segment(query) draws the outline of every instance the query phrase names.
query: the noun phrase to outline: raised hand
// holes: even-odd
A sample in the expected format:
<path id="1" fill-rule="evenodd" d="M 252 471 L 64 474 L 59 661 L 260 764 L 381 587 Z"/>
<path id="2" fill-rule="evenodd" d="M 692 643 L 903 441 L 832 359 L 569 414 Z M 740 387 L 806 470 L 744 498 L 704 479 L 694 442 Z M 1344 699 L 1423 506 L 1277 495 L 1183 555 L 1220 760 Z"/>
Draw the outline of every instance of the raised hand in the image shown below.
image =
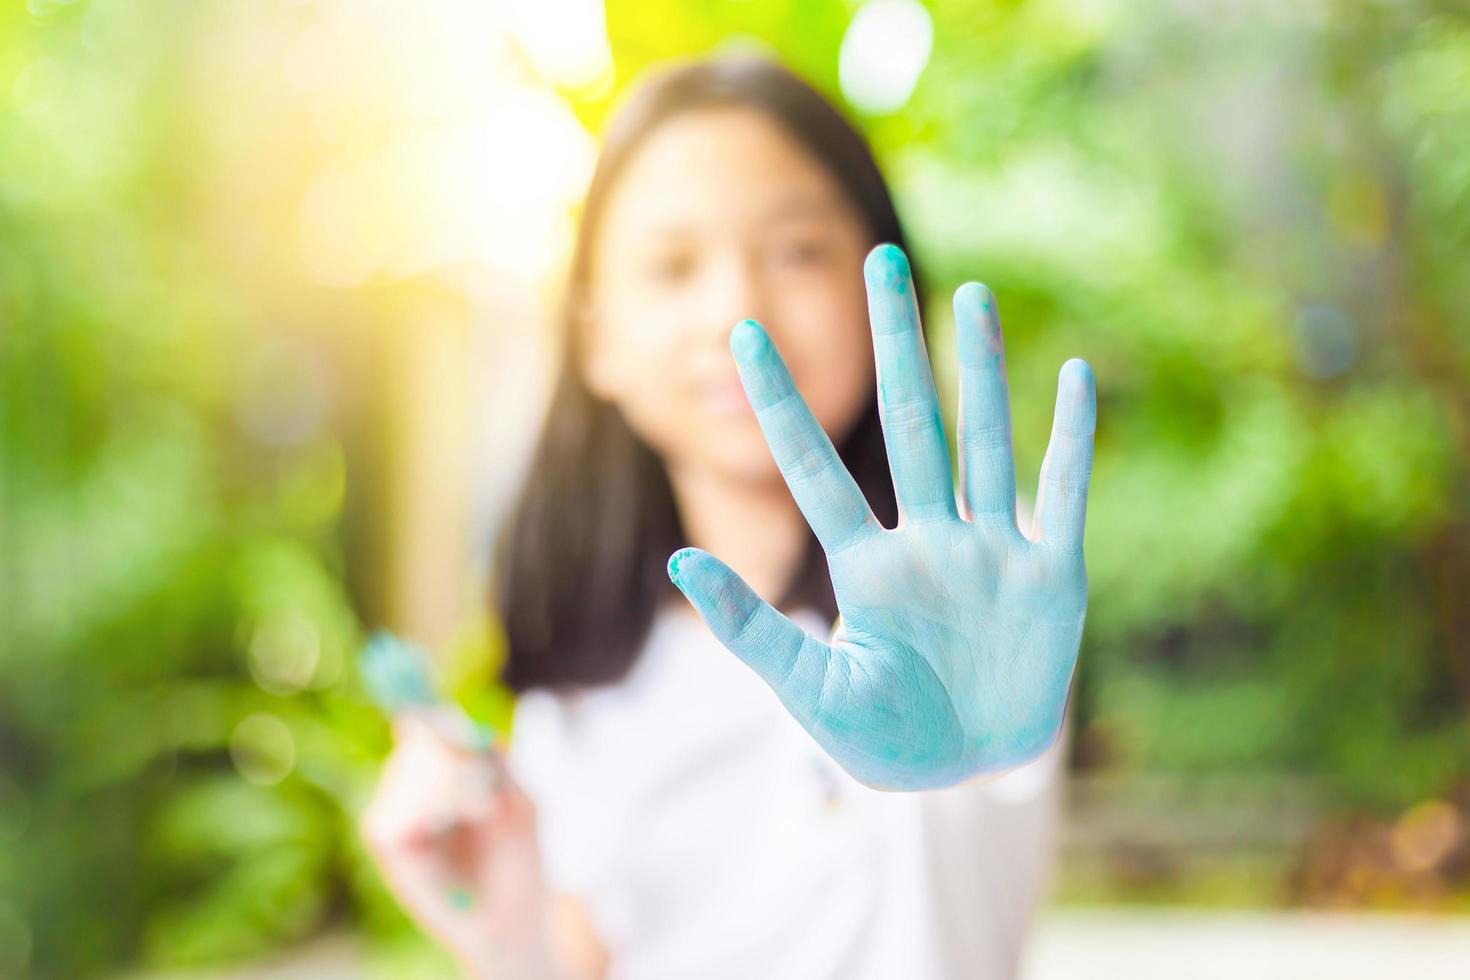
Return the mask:
<path id="1" fill-rule="evenodd" d="M 949 455 L 907 260 L 896 246 L 880 246 L 869 255 L 864 267 L 878 372 L 879 408 L 901 515 L 896 529 L 883 529 L 802 398 L 766 332 L 752 320 L 736 325 L 730 340 L 745 391 L 794 499 L 826 552 L 841 621 L 829 645 L 812 637 L 762 600 L 726 564 L 699 549 L 684 549 L 671 556 L 669 574 L 722 642 L 767 681 L 793 715 L 837 762 L 863 783 L 890 790 L 940 787 L 1032 760 L 1054 742 L 1060 730 L 1087 605 L 1083 533 L 1096 413 L 1093 375 L 1085 361 L 1071 359 L 1061 369 L 1053 427 L 1029 536 L 1017 527 L 1009 410 L 999 321 L 990 291 L 975 282 L 959 288 L 954 297 L 961 390 L 958 436 L 961 488 L 957 505 Z"/>

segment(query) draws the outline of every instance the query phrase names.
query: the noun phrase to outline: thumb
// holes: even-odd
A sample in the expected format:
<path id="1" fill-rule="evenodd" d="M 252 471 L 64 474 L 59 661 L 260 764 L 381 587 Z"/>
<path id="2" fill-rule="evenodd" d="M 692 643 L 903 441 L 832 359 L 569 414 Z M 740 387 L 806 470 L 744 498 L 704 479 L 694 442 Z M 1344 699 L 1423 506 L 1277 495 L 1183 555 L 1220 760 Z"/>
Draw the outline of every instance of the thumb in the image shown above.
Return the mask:
<path id="1" fill-rule="evenodd" d="M 811 636 L 758 596 L 736 573 L 716 557 L 693 547 L 674 552 L 668 563 L 668 573 L 718 639 L 770 685 L 797 719 L 804 722 L 814 717 L 831 652 L 829 647 Z"/>

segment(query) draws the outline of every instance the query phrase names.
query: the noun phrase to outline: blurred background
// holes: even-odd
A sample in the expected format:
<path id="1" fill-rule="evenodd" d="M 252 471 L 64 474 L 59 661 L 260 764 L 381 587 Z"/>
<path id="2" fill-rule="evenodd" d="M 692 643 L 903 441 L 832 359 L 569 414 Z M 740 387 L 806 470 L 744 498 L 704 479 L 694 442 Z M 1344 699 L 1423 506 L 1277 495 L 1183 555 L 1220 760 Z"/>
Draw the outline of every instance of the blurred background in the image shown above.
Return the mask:
<path id="1" fill-rule="evenodd" d="M 640 72 L 669 58 L 735 47 L 774 53 L 847 107 L 875 143 L 932 286 L 929 317 L 947 337 L 949 292 L 970 277 L 990 283 L 1005 310 L 1021 491 L 1029 494 L 1049 427 L 1057 364 L 1085 356 L 1099 377 L 1100 428 L 1087 541 L 1093 594 L 1073 706 L 1068 825 L 1034 972 L 1170 946 L 1212 960 L 1243 931 L 1289 958 L 1294 936 L 1311 936 L 1321 958 L 1377 935 L 1399 954 L 1453 948 L 1469 961 L 1470 833 L 1470 7 L 1453 0 L 753 0 L 724 4 L 644 0 L 32 0 L 0 6 L 0 977 L 235 974 L 263 961 L 287 976 L 446 976 L 446 962 L 407 926 L 364 859 L 354 825 L 389 739 L 350 666 L 367 631 L 386 625 L 432 648 L 451 687 L 477 715 L 504 726 L 511 702 L 491 682 L 501 647 L 482 592 L 490 541 L 521 476 L 549 377 L 548 320 L 602 119 Z"/>

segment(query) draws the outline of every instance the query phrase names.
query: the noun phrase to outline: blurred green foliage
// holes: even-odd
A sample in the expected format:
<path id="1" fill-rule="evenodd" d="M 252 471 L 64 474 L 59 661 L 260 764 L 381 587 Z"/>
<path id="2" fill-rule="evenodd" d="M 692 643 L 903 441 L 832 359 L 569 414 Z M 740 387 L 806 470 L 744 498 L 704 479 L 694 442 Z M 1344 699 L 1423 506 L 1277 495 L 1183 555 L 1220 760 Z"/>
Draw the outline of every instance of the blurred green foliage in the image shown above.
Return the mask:
<path id="1" fill-rule="evenodd" d="M 385 742 L 380 719 L 344 689 L 344 667 L 359 630 L 343 587 L 338 525 L 344 486 L 343 450 L 315 419 L 267 444 L 248 432 L 277 401 L 277 369 L 247 296 L 206 264 L 189 227 L 189 104 L 182 57 L 189 30 L 188 5 L 117 6 L 83 22 L 85 7 L 6 4 L 0 15 L 0 473 L 4 536 L 0 569 L 0 975 L 82 976 L 141 957 L 172 966 L 255 954 L 306 934 L 363 888 L 348 806 L 372 776 Z"/>
<path id="2" fill-rule="evenodd" d="M 971 277 L 996 289 L 1006 323 L 1020 473 L 1037 472 L 1058 364 L 1086 356 L 1099 376 L 1100 424 L 1088 543 L 1093 595 L 1076 704 L 1079 765 L 1111 773 L 1251 773 L 1320 783 L 1332 805 L 1387 817 L 1463 786 L 1470 773 L 1470 29 L 1464 6 L 1431 0 L 1216 4 L 1136 0 L 937 0 L 933 58 L 903 111 L 862 121 L 879 149 L 934 289 L 929 313 L 946 337 L 949 290 Z M 79 976 L 133 962 L 179 966 L 255 955 L 344 918 L 389 933 L 402 926 L 359 855 L 351 823 L 387 740 L 346 669 L 361 628 L 348 590 L 342 515 L 348 456 L 322 405 L 298 397 L 330 372 L 267 319 L 256 297 L 198 249 L 189 204 L 209 175 L 190 169 L 193 127 L 216 108 L 195 101 L 187 56 L 209 4 L 31 2 L 0 7 L 0 960 L 0 975 Z M 766 46 L 837 97 L 837 53 L 850 4 L 764 0 L 728 5 L 612 0 L 607 14 L 620 91 L 644 66 L 733 43 Z M 594 125 L 610 98 L 567 93 Z"/>

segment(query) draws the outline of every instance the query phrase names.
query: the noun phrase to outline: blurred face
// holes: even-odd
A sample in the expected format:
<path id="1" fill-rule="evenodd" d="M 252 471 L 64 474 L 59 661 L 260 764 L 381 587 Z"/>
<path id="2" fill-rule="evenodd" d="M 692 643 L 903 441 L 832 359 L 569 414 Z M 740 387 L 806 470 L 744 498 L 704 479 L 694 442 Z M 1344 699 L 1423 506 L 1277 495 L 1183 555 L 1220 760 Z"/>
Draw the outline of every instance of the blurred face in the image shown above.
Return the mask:
<path id="1" fill-rule="evenodd" d="M 839 444 L 873 396 L 873 363 L 861 269 L 870 233 L 831 175 L 763 112 L 747 108 L 717 108 L 686 113 L 661 125 L 636 152 L 611 191 L 594 247 L 583 371 L 591 390 L 619 407 L 633 429 L 675 470 L 697 468 L 725 478 L 748 481 L 780 480 L 742 389 L 728 345 L 729 330 L 742 318 L 756 319 L 766 327 L 818 421 Z"/>

